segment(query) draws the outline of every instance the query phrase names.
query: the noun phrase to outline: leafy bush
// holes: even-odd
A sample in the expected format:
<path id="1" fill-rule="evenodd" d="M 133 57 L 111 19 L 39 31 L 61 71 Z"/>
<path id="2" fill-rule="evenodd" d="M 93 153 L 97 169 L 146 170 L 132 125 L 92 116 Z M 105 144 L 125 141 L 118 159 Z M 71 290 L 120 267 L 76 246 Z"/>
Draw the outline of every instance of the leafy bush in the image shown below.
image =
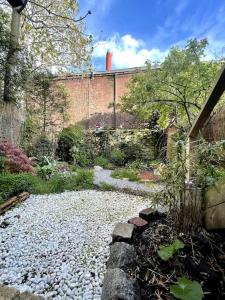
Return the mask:
<path id="1" fill-rule="evenodd" d="M 54 151 L 54 147 L 53 143 L 49 140 L 49 138 L 44 135 L 41 135 L 37 140 L 31 152 L 31 154 L 39 159 L 39 157 L 45 156 L 49 156 L 49 157 L 53 156 Z"/>
<path id="2" fill-rule="evenodd" d="M 121 170 L 114 170 L 111 175 L 111 177 L 119 179 L 123 179 L 125 178 L 129 180 L 130 181 L 139 181 L 139 179 L 137 171 L 133 170 L 128 170 L 125 169 Z"/>
<path id="3" fill-rule="evenodd" d="M 94 163 L 95 165 L 100 166 L 104 168 L 105 168 L 107 167 L 109 163 L 108 159 L 103 156 L 98 156 L 100 157 L 95 158 Z"/>
<path id="4" fill-rule="evenodd" d="M 148 164 L 145 163 L 140 160 L 134 160 L 136 161 L 128 162 L 126 165 L 126 166 L 128 169 L 137 170 L 148 170 L 149 168 Z"/>
<path id="5" fill-rule="evenodd" d="M 13 196 L 25 191 L 29 192 L 33 192 L 32 191 L 34 183 L 37 178 L 27 173 L 17 174 L 16 174 L 5 173 L 0 175 L 0 188 L 1 186 L 0 193 L 0 202 L 1 202 L 12 196 Z"/>
<path id="6" fill-rule="evenodd" d="M 0 149 L 1 165 L 1 170 L 12 173 L 20 173 L 22 172 L 31 173 L 34 171 L 33 169 L 31 160 L 23 153 L 21 149 L 14 145 L 6 142 L 4 142 L 0 144 Z"/>
<path id="7" fill-rule="evenodd" d="M 122 166 L 125 164 L 125 155 L 123 151 L 118 148 L 113 150 L 112 151 L 110 155 L 110 158 L 113 164 L 114 163 L 115 165 Z"/>
<path id="8" fill-rule="evenodd" d="M 27 173 L 19 174 L 14 174 L 6 173 L 0 175 L 0 184 L 1 188 L 0 193 L 0 200 L 1 202 L 12 196 L 16 195 L 22 192 L 26 191 L 33 194 L 41 194 L 60 193 L 67 190 L 69 191 L 85 189 L 89 189 L 93 187 L 93 172 L 81 169 L 74 173 L 57 174 L 52 176 L 49 180 L 45 180 L 37 176 L 32 175 Z"/>
<path id="9" fill-rule="evenodd" d="M 84 148 L 84 145 L 80 144 L 79 146 L 73 146 L 70 151 L 73 159 L 73 163 L 77 166 L 82 167 L 90 166 L 92 161 L 88 156 L 88 154 Z"/>
<path id="10" fill-rule="evenodd" d="M 61 160 L 68 162 L 73 162 L 74 158 L 71 151 L 74 146 L 76 146 L 79 150 L 79 148 L 82 144 L 84 139 L 84 128 L 78 125 L 74 125 L 63 129 L 60 134 L 59 137 L 58 143 L 57 154 Z"/>

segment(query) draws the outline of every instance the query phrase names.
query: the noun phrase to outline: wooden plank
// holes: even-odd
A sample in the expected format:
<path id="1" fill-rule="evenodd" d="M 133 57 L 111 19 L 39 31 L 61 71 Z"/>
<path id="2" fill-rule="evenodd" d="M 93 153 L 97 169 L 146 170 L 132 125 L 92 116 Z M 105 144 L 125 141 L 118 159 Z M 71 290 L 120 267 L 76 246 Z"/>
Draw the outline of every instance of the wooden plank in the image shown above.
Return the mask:
<path id="1" fill-rule="evenodd" d="M 193 138 L 197 137 L 197 136 L 202 128 L 209 117 L 214 108 L 218 102 L 223 93 L 225 89 L 225 65 L 224 65 L 214 85 L 206 102 L 195 121 L 193 124 L 191 129 L 188 134 L 188 137 Z"/>
<path id="2" fill-rule="evenodd" d="M 29 193 L 25 192 L 22 193 L 17 196 L 15 196 L 9 199 L 1 205 L 0 206 L 0 215 L 2 214 L 12 207 L 16 205 L 16 204 L 26 200 L 29 196 Z"/>

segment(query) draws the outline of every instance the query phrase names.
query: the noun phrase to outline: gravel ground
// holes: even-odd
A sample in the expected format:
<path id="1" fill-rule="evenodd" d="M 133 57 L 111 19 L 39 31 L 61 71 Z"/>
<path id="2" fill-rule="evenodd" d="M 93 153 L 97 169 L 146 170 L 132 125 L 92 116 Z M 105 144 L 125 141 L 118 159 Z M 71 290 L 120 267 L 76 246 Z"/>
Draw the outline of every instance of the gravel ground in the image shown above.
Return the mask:
<path id="1" fill-rule="evenodd" d="M 7 218 L 10 224 L 5 228 L 0 228 L 0 282 L 8 284 L 22 291 L 29 291 L 42 296 L 46 299 L 101 299 L 101 291 L 105 268 L 105 263 L 108 257 L 109 249 L 108 245 L 111 240 L 111 233 L 116 222 L 125 221 L 129 218 L 135 216 L 142 209 L 150 205 L 149 200 L 141 197 L 113 192 L 103 192 L 91 190 L 78 192 L 65 192 L 61 194 L 32 196 L 20 206 L 10 211 L 0 218 L 0 223 Z"/>
<path id="2" fill-rule="evenodd" d="M 113 178 L 111 176 L 112 171 L 110 170 L 100 169 L 99 171 L 98 169 L 94 171 L 94 183 L 100 187 L 103 182 L 111 185 L 119 189 L 126 189 L 126 188 L 131 190 L 145 192 L 149 193 L 153 193 L 162 189 L 162 188 L 163 187 L 158 184 L 152 184 L 152 186 L 150 187 L 148 187 L 141 183 L 131 182 L 131 181 Z"/>

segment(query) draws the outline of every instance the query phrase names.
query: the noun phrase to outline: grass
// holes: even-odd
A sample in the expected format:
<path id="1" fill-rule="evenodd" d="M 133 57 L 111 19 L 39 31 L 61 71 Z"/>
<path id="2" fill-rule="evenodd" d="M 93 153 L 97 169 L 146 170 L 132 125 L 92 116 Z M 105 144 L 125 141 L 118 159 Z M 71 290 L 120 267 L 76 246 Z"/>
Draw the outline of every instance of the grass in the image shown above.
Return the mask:
<path id="1" fill-rule="evenodd" d="M 113 185 L 103 182 L 101 182 L 100 185 L 100 189 L 103 191 L 116 191 L 117 190 Z"/>
<path id="2" fill-rule="evenodd" d="M 40 177 L 25 173 L 17 174 L 12 174 L 6 173 L 0 175 L 0 203 L 2 203 L 9 198 L 22 192 L 28 192 L 32 194 L 42 194 L 61 193 L 65 191 L 75 191 L 85 189 L 90 189 L 94 187 L 93 180 L 93 171 L 80 169 L 75 172 L 77 173 L 59 174 L 54 175 L 48 180 L 42 179 Z"/>
<path id="3" fill-rule="evenodd" d="M 118 179 L 125 179 L 125 178 L 129 180 L 130 181 L 134 181 L 138 182 L 139 181 L 138 172 L 134 170 L 130 169 L 117 169 L 119 170 L 114 170 L 111 175 L 111 177 Z"/>

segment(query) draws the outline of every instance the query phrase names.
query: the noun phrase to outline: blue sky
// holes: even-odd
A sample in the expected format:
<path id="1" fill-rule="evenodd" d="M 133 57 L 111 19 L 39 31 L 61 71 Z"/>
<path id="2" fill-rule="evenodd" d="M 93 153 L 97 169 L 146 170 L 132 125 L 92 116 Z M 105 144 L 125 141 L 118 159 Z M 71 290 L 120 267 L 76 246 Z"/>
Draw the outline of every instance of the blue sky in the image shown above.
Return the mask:
<path id="1" fill-rule="evenodd" d="M 178 45 L 183 46 L 187 40 L 194 37 L 199 38 L 208 38 L 209 44 L 207 52 L 208 59 L 214 56 L 221 56 L 225 49 L 225 0 L 123 0 L 79 0 L 81 12 L 82 13 L 89 9 L 92 11 L 92 15 L 88 17 L 87 24 L 87 32 L 93 34 L 95 40 L 93 56 L 93 65 L 96 70 L 104 70 L 105 64 L 105 54 L 108 48 L 113 52 L 113 67 L 116 69 L 130 67 L 142 66 L 148 58 L 153 61 L 162 61 L 167 54 L 170 47 L 174 45 Z"/>

